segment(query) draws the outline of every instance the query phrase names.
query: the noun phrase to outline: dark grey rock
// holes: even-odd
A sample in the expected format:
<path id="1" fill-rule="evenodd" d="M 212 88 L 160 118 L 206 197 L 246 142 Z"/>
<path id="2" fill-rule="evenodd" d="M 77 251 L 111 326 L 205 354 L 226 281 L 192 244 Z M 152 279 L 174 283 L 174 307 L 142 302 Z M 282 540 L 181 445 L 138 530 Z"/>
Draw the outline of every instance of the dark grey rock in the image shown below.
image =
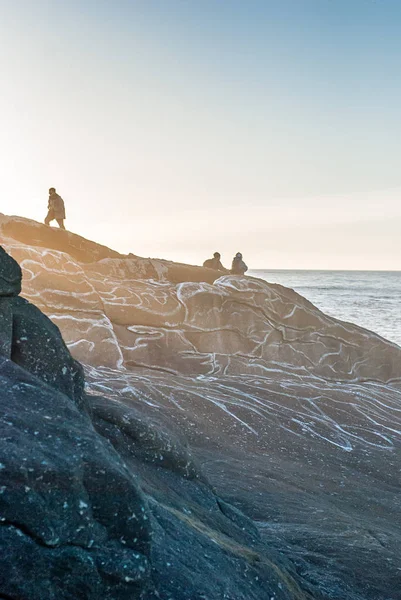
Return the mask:
<path id="1" fill-rule="evenodd" d="M 145 590 L 149 582 L 150 525 L 147 504 L 137 482 L 109 443 L 95 432 L 87 415 L 79 411 L 70 398 L 45 384 L 10 361 L 1 358 L 0 367 L 0 515 L 0 548 L 3 556 L 0 580 L 0 594 L 19 599 L 114 598 L 114 587 L 118 584 L 122 597 L 128 597 L 133 588 Z"/>
<path id="2" fill-rule="evenodd" d="M 0 297 L 0 355 L 7 358 L 11 358 L 12 348 L 13 324 L 13 318 L 11 305 L 10 298 L 4 297 Z"/>
<path id="3" fill-rule="evenodd" d="M 82 407 L 84 402 L 84 377 L 81 365 L 73 359 L 63 340 L 59 330 L 56 325 L 37 308 L 22 298 L 15 298 L 10 301 L 13 323 L 11 360 L 56 389 L 64 393 L 76 402 L 78 406 Z"/>
<path id="4" fill-rule="evenodd" d="M 157 419 L 149 420 L 138 410 L 131 406 L 129 407 L 119 402 L 97 396 L 91 395 L 88 399 L 96 429 L 109 440 L 121 455 L 127 459 L 134 458 L 157 465 L 164 469 L 170 470 L 188 479 L 194 479 L 205 482 L 207 481 L 201 471 L 200 465 L 196 462 L 184 440 L 180 439 L 170 431 L 165 430 L 165 423 L 158 423 Z"/>
<path id="5" fill-rule="evenodd" d="M 0 246 L 0 296 L 17 296 L 21 291 L 22 272 L 20 267 L 16 261 Z"/>

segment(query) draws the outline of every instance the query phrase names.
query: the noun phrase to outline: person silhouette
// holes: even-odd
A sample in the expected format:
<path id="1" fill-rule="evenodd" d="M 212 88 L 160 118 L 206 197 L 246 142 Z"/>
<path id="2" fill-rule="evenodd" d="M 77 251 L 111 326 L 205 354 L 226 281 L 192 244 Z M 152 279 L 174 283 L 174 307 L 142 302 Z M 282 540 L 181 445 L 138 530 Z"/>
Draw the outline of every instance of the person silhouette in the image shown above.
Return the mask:
<path id="1" fill-rule="evenodd" d="M 212 259 L 208 259 L 203 263 L 203 267 L 204 267 L 224 272 L 228 272 L 227 271 L 220 261 L 221 256 L 219 252 L 215 252 Z"/>
<path id="2" fill-rule="evenodd" d="M 243 260 L 242 253 L 238 252 L 233 259 L 232 264 L 231 270 L 231 274 L 238 275 L 244 275 L 248 268 L 244 261 Z"/>
<path id="3" fill-rule="evenodd" d="M 66 218 L 64 201 L 56 192 L 55 188 L 49 188 L 48 212 L 44 222 L 49 227 L 51 220 L 56 220 L 58 224 L 61 229 L 65 229 L 64 223 L 64 219 Z"/>

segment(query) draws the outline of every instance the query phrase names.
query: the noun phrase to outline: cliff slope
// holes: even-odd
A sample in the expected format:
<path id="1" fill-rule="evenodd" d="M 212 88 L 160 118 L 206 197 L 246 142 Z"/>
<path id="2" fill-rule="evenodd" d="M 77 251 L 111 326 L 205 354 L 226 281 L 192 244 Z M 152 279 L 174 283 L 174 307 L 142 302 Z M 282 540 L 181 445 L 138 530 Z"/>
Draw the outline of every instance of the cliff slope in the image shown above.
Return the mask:
<path id="1" fill-rule="evenodd" d="M 114 598 L 138 597 L 132 593 L 164 598 L 314 598 L 387 600 L 401 598 L 400 568 L 401 532 L 400 519 L 401 348 L 362 328 L 330 318 L 292 290 L 251 278 L 222 277 L 210 270 L 151 259 L 122 255 L 67 232 L 54 230 L 27 220 L 1 216 L 0 227 L 3 247 L 22 265 L 23 296 L 39 308 L 59 327 L 72 355 L 85 366 L 87 385 L 84 395 L 79 365 L 71 358 L 60 337 L 60 370 L 48 356 L 48 330 L 58 339 L 49 322 L 18 296 L 18 275 L 12 287 L 0 280 L 6 292 L 2 307 L 6 332 L 2 339 L 2 355 L 11 378 L 35 377 L 36 387 L 45 385 L 53 415 L 64 412 L 64 404 L 73 403 L 76 416 L 65 419 L 62 437 L 86 427 L 91 441 L 84 451 L 96 462 L 97 447 L 105 445 L 102 471 L 117 469 L 121 475 L 121 516 L 114 525 L 107 508 L 98 509 L 107 516 L 97 518 L 96 500 L 82 500 L 92 509 L 92 519 L 106 530 L 84 549 L 92 556 L 113 546 L 117 556 L 126 541 L 121 529 L 126 521 L 125 496 L 144 509 L 146 520 L 135 523 L 130 544 L 144 570 L 127 583 L 111 559 L 109 572 L 96 582 Z M 4 407 L 15 406 L 16 415 L 29 409 L 29 420 L 44 412 L 23 395 L 15 401 L 4 395 Z M 71 532 L 53 546 L 29 531 L 30 542 L 48 550 L 76 544 Z M 55 456 L 45 420 L 40 418 L 42 436 L 29 438 L 27 450 L 37 442 Z M 78 480 L 89 495 L 81 466 L 90 460 L 80 453 L 78 472 L 70 478 L 73 486 Z M 4 521 L 26 535 L 28 530 L 15 516 Z M 62 455 L 74 455 L 67 442 Z M 115 483 L 106 488 L 108 498 Z"/>

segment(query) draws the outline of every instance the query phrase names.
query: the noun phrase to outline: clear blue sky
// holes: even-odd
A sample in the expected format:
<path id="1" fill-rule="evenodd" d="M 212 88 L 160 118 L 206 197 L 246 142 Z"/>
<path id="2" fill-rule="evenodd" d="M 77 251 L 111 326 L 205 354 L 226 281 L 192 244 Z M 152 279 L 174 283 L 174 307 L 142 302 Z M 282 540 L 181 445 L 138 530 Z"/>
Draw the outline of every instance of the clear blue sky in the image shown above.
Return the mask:
<path id="1" fill-rule="evenodd" d="M 0 67 L 2 90 L 0 97 L 0 210 L 41 220 L 45 216 L 48 186 L 55 186 L 67 203 L 68 228 L 121 250 L 199 263 L 218 248 L 226 264 L 239 249 L 252 267 L 400 269 L 401 227 L 401 2 L 394 0 L 113 0 L 35 0 L 0 0 Z"/>

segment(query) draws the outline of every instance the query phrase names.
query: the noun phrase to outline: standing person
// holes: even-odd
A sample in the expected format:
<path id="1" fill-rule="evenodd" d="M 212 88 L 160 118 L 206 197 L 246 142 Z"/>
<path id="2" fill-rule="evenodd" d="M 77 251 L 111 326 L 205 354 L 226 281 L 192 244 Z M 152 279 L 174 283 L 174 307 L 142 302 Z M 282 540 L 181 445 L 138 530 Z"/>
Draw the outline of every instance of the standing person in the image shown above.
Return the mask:
<path id="1" fill-rule="evenodd" d="M 65 229 L 64 222 L 65 217 L 66 219 L 65 211 L 65 207 L 63 199 L 57 194 L 55 188 L 50 188 L 49 191 L 48 209 L 48 213 L 45 219 L 45 224 L 49 226 L 51 221 L 55 219 L 61 229 Z"/>
<path id="2" fill-rule="evenodd" d="M 238 252 L 234 258 L 232 262 L 231 274 L 238 275 L 244 275 L 248 268 L 244 261 L 242 259 L 242 254 Z"/>
<path id="3" fill-rule="evenodd" d="M 225 269 L 220 260 L 221 256 L 219 252 L 215 252 L 212 259 L 208 259 L 203 263 L 203 267 L 209 268 L 220 271 L 225 272 L 227 272 L 227 269 Z"/>

